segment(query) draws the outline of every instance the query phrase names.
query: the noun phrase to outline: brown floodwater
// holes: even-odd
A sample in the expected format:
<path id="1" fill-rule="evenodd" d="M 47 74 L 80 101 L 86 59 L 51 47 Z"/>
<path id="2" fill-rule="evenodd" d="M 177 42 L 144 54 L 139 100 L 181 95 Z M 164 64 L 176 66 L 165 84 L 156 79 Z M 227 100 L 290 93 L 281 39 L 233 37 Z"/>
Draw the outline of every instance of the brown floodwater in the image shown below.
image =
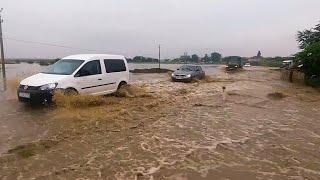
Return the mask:
<path id="1" fill-rule="evenodd" d="M 134 83 L 135 89 L 130 96 L 118 97 L 110 96 L 102 97 L 105 103 L 98 106 L 82 108 L 53 107 L 36 109 L 19 104 L 15 99 L 6 98 L 0 109 L 1 125 L 0 140 L 2 152 L 0 159 L 0 179 L 7 179 L 116 179 L 320 179 L 320 92 L 312 88 L 281 81 L 279 71 L 252 67 L 236 73 L 226 74 L 222 70 L 203 81 L 187 84 L 170 82 L 167 75 L 151 75 L 139 75 Z M 221 87 L 226 87 L 225 93 Z"/>
<path id="2" fill-rule="evenodd" d="M 0 104 L 1 102 L 0 111 L 0 154 L 6 152 L 9 147 L 14 147 L 17 145 L 39 139 L 49 131 L 43 125 L 43 120 L 44 122 L 48 119 L 47 114 L 52 112 L 46 108 L 40 107 L 34 108 L 17 102 L 16 89 L 19 83 L 22 79 L 42 71 L 48 67 L 37 64 L 31 64 L 23 63 L 21 64 L 9 64 L 6 66 L 7 72 L 7 86 L 8 90 L 5 92 L 0 92 Z M 130 77 L 131 83 L 156 83 L 168 79 L 168 74 L 132 74 L 131 72 Z M 130 70 L 134 69 L 153 68 L 158 67 L 158 64 L 129 64 Z M 203 68 L 207 70 L 207 73 L 212 75 L 219 72 L 215 65 L 211 66 L 207 65 Z M 165 64 L 161 67 L 174 70 L 181 66 L 180 64 Z M 2 79 L 0 85 L 2 86 Z"/>

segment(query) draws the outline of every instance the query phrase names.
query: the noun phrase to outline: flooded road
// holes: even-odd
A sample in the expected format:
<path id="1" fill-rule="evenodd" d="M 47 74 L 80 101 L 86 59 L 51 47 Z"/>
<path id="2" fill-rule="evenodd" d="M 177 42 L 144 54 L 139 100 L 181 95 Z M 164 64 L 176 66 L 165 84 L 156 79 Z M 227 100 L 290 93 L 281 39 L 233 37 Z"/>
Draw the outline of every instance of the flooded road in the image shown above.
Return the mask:
<path id="1" fill-rule="evenodd" d="M 1 102 L 0 111 L 0 154 L 8 151 L 8 149 L 24 143 L 36 140 L 46 135 L 48 131 L 46 127 L 42 127 L 44 122 L 48 119 L 47 114 L 48 109 L 42 108 L 37 108 L 37 109 L 26 106 L 17 102 L 16 92 L 16 88 L 21 80 L 24 78 L 43 71 L 48 66 L 41 66 L 38 64 L 31 64 L 24 63 L 20 64 L 9 64 L 6 66 L 7 70 L 7 80 L 8 92 L 0 92 L 0 104 Z M 130 77 L 131 83 L 153 83 L 168 79 L 168 74 L 134 74 L 130 73 Z M 157 68 L 159 64 L 129 64 L 130 70 L 137 69 Z M 203 69 L 206 69 L 208 74 L 215 75 L 219 70 L 213 65 L 205 65 Z M 181 66 L 181 64 L 164 64 L 160 66 L 167 69 L 174 70 Z"/>
<path id="2" fill-rule="evenodd" d="M 9 151 L 2 153 L 0 160 L 0 179 L 7 179 L 129 179 L 320 179 L 320 118 L 320 92 L 314 89 L 281 81 L 279 71 L 253 67 L 236 73 L 228 74 L 220 71 L 206 80 L 190 84 L 169 82 L 167 75 L 160 75 L 145 83 L 146 75 L 140 75 L 134 83 L 142 91 L 133 97 L 104 97 L 107 103 L 98 107 L 74 108 L 28 109 L 28 107 L 17 105 L 15 100 L 6 101 L 6 105 L 1 107 L 1 126 L 11 126 L 17 128 L 19 123 L 29 126 L 27 135 L 19 136 L 19 132 L 23 132 L 25 128 L 12 132 L 1 132 L 2 139 L 0 144 L 7 144 Z M 226 87 L 226 92 L 222 92 L 222 86 Z"/>

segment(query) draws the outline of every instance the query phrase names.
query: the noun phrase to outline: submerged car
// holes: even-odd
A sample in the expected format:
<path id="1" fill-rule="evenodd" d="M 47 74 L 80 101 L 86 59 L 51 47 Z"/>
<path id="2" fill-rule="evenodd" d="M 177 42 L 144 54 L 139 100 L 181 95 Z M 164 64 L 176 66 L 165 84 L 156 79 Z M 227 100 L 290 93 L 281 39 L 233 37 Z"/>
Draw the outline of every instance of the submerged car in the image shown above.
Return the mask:
<path id="1" fill-rule="evenodd" d="M 195 79 L 201 79 L 205 77 L 205 73 L 202 69 L 201 66 L 193 65 L 184 65 L 178 69 L 174 72 L 172 74 L 172 80 L 178 82 L 190 82 Z"/>
<path id="2" fill-rule="evenodd" d="M 80 55 L 74 55 L 66 57 L 60 60 L 41 73 L 36 74 L 21 81 L 17 92 L 19 101 L 26 102 L 44 103 L 51 102 L 55 91 L 60 90 L 68 94 L 75 94 L 82 93 L 94 95 L 106 95 L 117 91 L 122 86 L 129 82 L 129 69 L 125 57 L 120 55 L 98 54 L 84 54 Z"/>

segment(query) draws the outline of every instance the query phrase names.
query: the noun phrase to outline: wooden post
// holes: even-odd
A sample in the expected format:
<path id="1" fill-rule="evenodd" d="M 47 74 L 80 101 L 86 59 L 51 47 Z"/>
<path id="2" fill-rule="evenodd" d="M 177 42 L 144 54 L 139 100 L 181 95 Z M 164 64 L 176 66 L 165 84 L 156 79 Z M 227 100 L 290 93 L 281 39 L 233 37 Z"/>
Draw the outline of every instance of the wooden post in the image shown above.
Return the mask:
<path id="1" fill-rule="evenodd" d="M 159 63 L 158 61 L 159 65 L 159 69 L 162 67 L 160 67 L 161 53 L 161 45 L 159 43 L 159 61 L 158 59 Z"/>
<path id="2" fill-rule="evenodd" d="M 0 40 L 1 56 L 2 72 L 3 81 L 4 91 L 6 90 L 6 74 L 5 67 L 4 52 L 3 38 L 2 33 L 2 25 L 3 21 L 1 17 L 1 13 L 0 15 Z M 0 14 L 2 10 L 3 9 L 1 9 Z"/>

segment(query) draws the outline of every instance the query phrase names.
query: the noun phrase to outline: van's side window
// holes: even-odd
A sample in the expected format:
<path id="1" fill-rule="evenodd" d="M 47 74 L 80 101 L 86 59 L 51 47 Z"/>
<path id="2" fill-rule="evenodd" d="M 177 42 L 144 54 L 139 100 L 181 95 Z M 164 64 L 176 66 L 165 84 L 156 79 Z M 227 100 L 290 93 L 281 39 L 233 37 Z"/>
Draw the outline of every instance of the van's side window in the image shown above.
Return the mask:
<path id="1" fill-rule="evenodd" d="M 88 76 L 92 75 L 101 74 L 101 69 L 100 60 L 93 60 L 95 61 L 91 61 L 87 63 L 79 70 L 75 76 L 77 77 Z"/>
<path id="2" fill-rule="evenodd" d="M 120 72 L 126 71 L 126 67 L 124 61 L 120 59 L 119 60 L 117 59 L 105 59 L 104 62 L 106 70 L 107 73 Z"/>

